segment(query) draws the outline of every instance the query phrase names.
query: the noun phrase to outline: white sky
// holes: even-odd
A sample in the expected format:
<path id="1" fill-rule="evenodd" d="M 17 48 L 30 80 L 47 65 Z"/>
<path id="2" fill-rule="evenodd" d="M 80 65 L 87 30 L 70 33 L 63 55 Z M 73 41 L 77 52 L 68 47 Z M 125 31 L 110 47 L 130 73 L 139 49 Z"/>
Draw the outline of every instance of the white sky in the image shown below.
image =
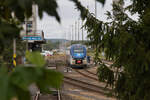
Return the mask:
<path id="1" fill-rule="evenodd" d="M 46 39 L 47 38 L 52 38 L 54 39 L 63 38 L 65 39 L 65 32 L 66 34 L 66 38 L 69 39 L 71 38 L 70 33 L 71 35 L 71 26 L 75 24 L 75 21 L 78 21 L 78 18 L 80 18 L 79 14 L 81 13 L 75 9 L 75 7 L 74 3 L 68 0 L 57 0 L 59 6 L 58 11 L 61 19 L 61 23 L 60 24 L 56 21 L 54 17 L 49 16 L 46 14 L 44 14 L 44 15 L 41 21 L 38 17 L 37 22 L 37 29 L 39 30 L 43 30 L 45 34 L 44 33 Z M 112 7 L 111 8 L 112 0 L 106 0 L 106 2 L 103 8 L 100 3 L 97 3 L 97 15 L 98 19 L 105 21 L 106 21 L 106 15 L 103 13 L 106 13 L 106 11 L 111 11 Z M 89 8 L 90 12 L 94 13 L 95 0 L 80 0 L 85 7 L 89 6 Z M 84 31 L 84 39 L 86 39 L 86 35 L 87 35 L 86 31 Z M 81 29 L 80 31 L 80 40 L 81 38 Z M 81 21 L 80 22 L 81 24 Z"/>
<path id="2" fill-rule="evenodd" d="M 46 14 L 45 13 L 43 17 L 41 21 L 38 17 L 37 22 L 37 29 L 39 30 L 43 30 L 45 34 L 44 33 L 46 39 L 47 38 L 65 38 L 65 32 L 66 34 L 67 39 L 70 39 L 71 35 L 70 37 L 71 31 L 71 26 L 75 24 L 75 21 L 78 21 L 78 18 L 80 18 L 79 14 L 81 13 L 75 9 L 75 7 L 74 3 L 68 0 L 57 0 L 59 6 L 58 11 L 61 18 L 61 22 L 60 24 L 56 21 L 54 17 L 49 16 Z M 106 16 L 104 14 L 105 11 L 108 10 L 110 11 L 112 7 L 111 6 L 112 0 L 106 0 L 106 3 L 104 7 L 101 6 L 101 4 L 97 3 L 97 16 L 99 19 L 106 20 Z M 94 13 L 94 10 L 95 0 L 80 0 L 85 7 L 89 6 L 89 10 L 93 13 Z M 86 38 L 86 34 L 87 34 L 85 30 L 84 32 L 84 39 Z M 80 31 L 80 36 L 81 34 L 81 29 Z M 80 23 L 81 25 L 81 20 Z M 81 36 L 80 37 L 81 39 Z"/>

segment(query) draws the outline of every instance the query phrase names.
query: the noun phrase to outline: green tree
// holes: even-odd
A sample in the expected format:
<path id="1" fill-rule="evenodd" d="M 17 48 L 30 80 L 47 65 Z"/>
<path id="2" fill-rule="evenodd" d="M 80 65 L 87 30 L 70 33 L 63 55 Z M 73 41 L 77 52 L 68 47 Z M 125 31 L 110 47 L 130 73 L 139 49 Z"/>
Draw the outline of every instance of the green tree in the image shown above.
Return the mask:
<path id="1" fill-rule="evenodd" d="M 91 40 L 90 44 L 95 46 L 95 58 L 96 62 L 101 62 L 101 61 L 98 55 L 104 50 L 108 59 L 113 59 L 114 63 L 111 68 L 104 65 L 104 64 L 100 65 L 98 70 L 98 74 L 100 81 L 105 81 L 108 85 L 112 86 L 118 99 L 123 100 L 149 100 L 150 92 L 149 88 L 150 86 L 150 68 L 149 70 L 150 61 L 149 57 L 150 53 L 150 33 L 149 35 L 150 29 L 150 0 L 131 0 L 131 5 L 125 8 L 133 14 L 138 13 L 139 15 L 139 20 L 135 21 L 129 18 L 119 6 L 113 4 L 114 10 L 118 12 L 118 13 L 114 15 L 108 12 L 108 17 L 112 22 L 106 23 L 97 19 L 84 7 L 81 4 L 78 0 L 70 0 L 75 3 L 77 7 L 81 12 L 81 16 L 83 20 L 86 20 L 85 27 L 88 31 L 90 33 L 89 36 Z M 29 18 L 32 14 L 32 4 L 36 4 L 38 7 L 39 16 L 42 18 L 43 12 L 45 12 L 52 16 L 56 16 L 55 17 L 59 23 L 61 21 L 57 12 L 57 4 L 55 0 L 0 0 L 0 48 L 1 52 L 0 55 L 1 63 L 4 56 L 2 54 L 7 47 L 10 43 L 14 37 L 19 39 L 19 33 L 21 29 L 19 26 L 21 22 L 23 22 L 26 17 Z M 18 67 L 12 74 L 8 74 L 6 71 L 1 69 L 0 79 L 1 83 L 0 95 L 3 100 L 9 100 L 13 97 L 16 97 L 21 100 L 24 100 L 24 99 L 20 91 L 23 91 L 26 96 L 25 100 L 27 100 L 29 97 L 29 91 L 28 93 L 27 88 L 31 83 L 35 82 L 41 90 L 46 91 L 47 87 L 50 86 L 56 87 L 55 83 L 59 85 L 60 81 L 54 82 L 47 81 L 41 84 L 37 79 L 42 80 L 46 73 L 46 80 L 50 80 L 54 78 L 49 78 L 47 75 L 53 74 L 39 66 L 44 66 L 44 63 L 40 63 L 36 64 L 36 60 L 42 62 L 44 61 L 38 59 L 37 54 L 32 54 L 35 56 L 33 57 L 29 54 L 28 60 L 32 63 L 40 67 L 32 68 Z M 35 77 L 27 78 L 34 72 Z M 104 4 L 106 0 L 96 0 Z M 20 79 L 25 79 L 24 82 Z M 22 84 L 18 84 L 22 81 Z M 14 13 L 15 17 L 12 16 Z M 29 58 L 34 58 L 32 60 Z M 7 44 L 4 42 L 8 42 Z"/>
<path id="2" fill-rule="evenodd" d="M 131 5 L 125 8 L 119 6 L 123 4 L 123 0 L 119 0 L 121 1 L 117 4 L 113 4 L 113 13 L 108 12 L 107 14 L 110 21 L 106 23 L 97 19 L 84 7 L 77 0 L 73 0 L 76 4 L 77 8 L 81 11 L 81 16 L 83 20 L 87 19 L 86 20 L 85 26 L 89 33 L 90 33 L 89 36 L 91 40 L 90 44 L 95 46 L 96 58 L 97 62 L 101 62 L 101 60 L 98 55 L 103 51 L 105 51 L 106 57 L 109 59 L 113 59 L 114 63 L 111 67 L 109 67 L 104 64 L 100 64 L 100 66 L 98 69 L 98 76 L 100 81 L 104 81 L 105 82 L 112 87 L 116 95 L 119 100 L 149 100 L 150 96 L 150 89 L 149 91 L 150 85 L 150 67 L 149 69 L 150 64 L 150 60 L 149 56 L 150 52 L 150 33 L 149 35 L 150 29 L 150 1 L 146 0 L 131 0 Z M 127 10 L 133 14 L 138 13 L 139 17 L 138 21 L 135 21 L 130 18 L 125 12 Z"/>
<path id="3" fill-rule="evenodd" d="M 53 43 L 51 41 L 47 41 L 47 43 L 43 45 L 43 49 L 46 50 L 52 50 L 53 48 Z"/>
<path id="4" fill-rule="evenodd" d="M 23 47 L 24 47 L 19 36 L 20 30 L 23 29 L 19 26 L 25 21 L 25 18 L 27 18 L 31 17 L 32 13 L 32 6 L 33 4 L 38 6 L 38 14 L 41 19 L 44 11 L 45 12 L 50 16 L 54 16 L 59 23 L 61 21 L 57 12 L 57 4 L 55 0 L 4 0 L 0 0 L 0 99 L 3 100 L 13 100 L 11 99 L 15 98 L 18 100 L 30 100 L 30 94 L 28 88 L 30 85 L 34 83 L 39 88 L 41 92 L 48 93 L 50 92 L 49 88 L 54 88 L 58 89 L 60 86 L 63 78 L 61 74 L 57 72 L 50 70 L 44 68 L 45 64 L 44 58 L 38 53 L 36 52 L 32 54 L 31 53 L 27 53 L 26 57 L 28 62 L 34 66 L 30 66 L 26 67 L 22 65 L 18 65 L 12 72 L 8 72 L 6 68 L 12 66 L 12 44 L 13 38 L 17 38 L 17 55 L 22 54 Z"/>
<path id="5" fill-rule="evenodd" d="M 60 42 L 59 41 L 53 42 L 50 41 L 50 40 L 45 44 L 43 45 L 43 49 L 46 50 L 59 49 Z"/>
<path id="6" fill-rule="evenodd" d="M 28 52 L 26 56 L 26 57 L 31 64 L 36 66 L 34 67 L 29 67 L 31 66 L 26 67 L 22 66 L 21 65 L 16 67 L 13 72 L 9 73 L 8 72 L 5 67 L 2 67 L 0 70 L 0 99 L 3 100 L 12 100 L 12 98 L 16 98 L 18 100 L 29 100 L 31 99 L 29 90 L 28 89 L 30 85 L 34 83 L 40 90 L 43 93 L 50 93 L 50 88 L 54 88 L 59 89 L 59 88 L 61 84 L 62 76 L 60 73 L 50 70 L 48 70 L 44 68 L 45 64 L 44 58 L 38 52 L 30 53 Z"/>
<path id="7" fill-rule="evenodd" d="M 32 6 L 33 4 L 38 6 L 38 15 L 39 15 L 41 19 L 43 15 L 43 12 L 46 12 L 48 15 L 53 16 L 57 19 L 58 22 L 60 22 L 60 20 L 59 16 L 57 12 L 57 4 L 55 0 L 16 0 L 18 1 L 12 0 L 0 0 L 0 52 L 0 57 L 1 61 L 5 61 L 9 63 L 10 61 L 10 58 L 8 61 L 4 59 L 8 57 L 9 59 L 11 54 L 12 57 L 12 54 L 7 52 L 9 48 L 9 52 L 12 52 L 12 46 L 9 45 L 12 44 L 13 38 L 15 38 L 19 40 L 20 36 L 19 38 L 20 31 L 22 28 L 20 27 L 21 23 L 23 23 L 25 19 L 25 18 L 29 18 L 32 14 Z M 6 56 L 6 52 L 9 56 L 6 57 Z M 20 48 L 22 45 L 23 44 L 20 44 Z"/>

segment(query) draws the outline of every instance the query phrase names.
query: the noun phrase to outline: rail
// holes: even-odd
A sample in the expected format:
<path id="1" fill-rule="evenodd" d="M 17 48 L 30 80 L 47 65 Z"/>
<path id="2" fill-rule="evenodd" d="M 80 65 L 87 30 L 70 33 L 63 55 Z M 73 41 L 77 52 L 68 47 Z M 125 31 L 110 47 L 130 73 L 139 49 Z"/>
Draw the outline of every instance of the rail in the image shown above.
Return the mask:
<path id="1" fill-rule="evenodd" d="M 64 82 L 65 82 L 72 85 L 82 88 L 83 88 L 90 91 L 96 92 L 101 94 L 106 95 L 111 91 L 113 90 L 107 88 L 96 85 L 91 84 L 87 82 L 86 82 L 76 79 L 66 76 L 64 76 Z"/>
<path id="2" fill-rule="evenodd" d="M 60 90 L 57 90 L 57 100 L 62 100 L 62 98 Z M 40 97 L 40 92 L 38 92 L 40 91 L 36 92 L 36 94 L 33 100 L 41 100 L 39 99 Z"/>
<path id="3" fill-rule="evenodd" d="M 57 99 L 60 100 L 62 100 L 61 93 L 59 89 L 58 91 L 58 95 Z"/>
<path id="4" fill-rule="evenodd" d="M 90 76 L 78 70 L 75 70 L 76 72 L 84 76 L 85 77 L 98 81 L 99 81 L 98 78 Z"/>
<path id="5" fill-rule="evenodd" d="M 86 69 L 83 69 L 90 74 L 92 74 L 92 75 L 96 76 L 97 74 L 90 71 Z"/>
<path id="6" fill-rule="evenodd" d="M 40 91 L 36 92 L 36 96 L 35 96 L 34 100 L 39 100 L 39 98 L 40 92 L 38 92 Z"/>

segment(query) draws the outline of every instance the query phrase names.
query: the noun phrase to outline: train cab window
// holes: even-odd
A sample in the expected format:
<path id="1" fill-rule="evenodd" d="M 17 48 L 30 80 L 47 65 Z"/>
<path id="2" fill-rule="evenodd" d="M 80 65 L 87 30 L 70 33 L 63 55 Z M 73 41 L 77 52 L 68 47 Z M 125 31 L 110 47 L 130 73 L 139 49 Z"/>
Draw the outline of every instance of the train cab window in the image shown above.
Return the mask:
<path id="1" fill-rule="evenodd" d="M 83 48 L 79 47 L 75 47 L 77 48 L 74 48 L 74 53 L 83 53 L 84 52 Z"/>

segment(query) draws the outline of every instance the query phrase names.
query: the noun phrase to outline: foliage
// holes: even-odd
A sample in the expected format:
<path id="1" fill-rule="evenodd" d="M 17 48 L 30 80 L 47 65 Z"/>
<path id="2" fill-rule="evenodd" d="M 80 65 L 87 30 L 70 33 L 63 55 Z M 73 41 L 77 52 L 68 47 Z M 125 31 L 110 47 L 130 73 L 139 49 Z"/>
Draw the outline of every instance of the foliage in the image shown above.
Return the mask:
<path id="1" fill-rule="evenodd" d="M 11 100 L 15 98 L 15 99 L 20 100 L 30 100 L 30 94 L 28 90 L 28 88 L 31 84 L 35 84 L 39 88 L 41 92 L 49 92 L 49 88 L 58 88 L 61 84 L 62 76 L 60 73 L 50 70 L 48 70 L 44 68 L 45 64 L 45 60 L 41 57 L 39 53 L 32 53 L 34 54 L 27 53 L 28 62 L 30 62 L 33 66 L 24 67 L 23 65 L 17 66 L 12 72 L 8 72 L 7 67 L 10 68 L 12 65 L 12 55 L 13 57 L 12 50 L 13 52 L 12 47 L 14 37 L 17 41 L 17 57 L 20 55 L 24 55 L 24 44 L 22 43 L 19 35 L 22 28 L 21 25 L 24 21 L 32 16 L 32 5 L 37 5 L 38 9 L 38 14 L 41 19 L 44 11 L 45 12 L 50 16 L 54 16 L 59 23 L 60 19 L 58 14 L 57 11 L 58 6 L 55 0 L 0 0 L 0 99 L 3 100 Z"/>
<path id="2" fill-rule="evenodd" d="M 43 15 L 43 12 L 46 12 L 48 15 L 53 16 L 57 19 L 58 22 L 60 22 L 60 20 L 59 16 L 57 12 L 57 4 L 55 0 L 16 0 L 0 0 L 0 52 L 0 58 L 1 62 L 3 61 L 7 63 L 8 65 L 11 61 L 12 56 L 12 48 L 13 38 L 15 38 L 19 41 L 16 42 L 18 42 L 17 47 L 21 47 L 18 49 L 22 49 L 22 43 L 20 43 L 20 38 L 19 34 L 21 29 L 23 29 L 20 27 L 21 23 L 22 23 L 32 15 L 32 5 L 37 5 L 38 9 L 38 15 L 39 15 L 41 19 Z M 20 52 L 21 50 L 16 49 Z M 7 59 L 8 58 L 10 59 Z"/>
<path id="3" fill-rule="evenodd" d="M 107 82 L 107 84 L 113 87 L 116 95 L 118 99 L 123 100 L 149 100 L 150 96 L 150 89 L 149 91 L 150 85 L 150 68 L 149 70 L 150 61 L 149 57 L 150 53 L 150 33 L 149 35 L 150 29 L 150 0 L 133 0 L 131 5 L 124 9 L 117 5 L 113 5 L 113 15 L 109 11 L 107 14 L 110 22 L 105 23 L 95 18 L 93 14 L 92 14 L 84 7 L 81 4 L 78 0 L 70 0 L 75 3 L 77 7 L 81 12 L 81 16 L 83 20 L 86 20 L 85 27 L 90 34 L 88 36 L 91 40 L 90 44 L 95 48 L 95 56 L 96 62 L 101 62 L 101 61 L 98 55 L 103 51 L 105 51 L 106 57 L 109 59 L 113 59 L 114 63 L 111 67 L 101 65 L 98 71 L 99 79 L 103 81 Z M 1 63 L 1 67 L 4 59 L 5 51 L 7 52 L 7 48 L 11 43 L 13 38 L 19 38 L 19 33 L 21 29 L 18 25 L 26 19 L 24 18 L 29 18 L 32 14 L 32 5 L 35 4 L 38 6 L 38 14 L 42 19 L 43 11 L 50 15 L 55 17 L 59 23 L 61 21 L 57 12 L 57 4 L 55 0 L 0 0 L 0 48 L 1 52 L 0 55 Z M 38 67 L 32 68 L 34 67 L 17 67 L 13 72 L 8 74 L 6 70 L 1 68 L 0 81 L 0 95 L 2 100 L 8 100 L 13 97 L 16 97 L 21 100 L 29 100 L 29 93 L 26 88 L 32 83 L 35 82 L 39 88 L 43 91 L 47 91 L 47 87 L 51 86 L 56 88 L 59 84 L 58 80 L 52 81 L 54 77 L 48 76 L 51 75 L 55 76 L 58 73 L 52 72 L 41 67 L 45 63 L 39 63 Z M 126 9 L 133 14 L 138 13 L 139 15 L 139 19 L 137 22 L 128 17 L 128 15 L 124 13 Z M 104 4 L 106 0 L 96 0 Z M 29 59 L 30 63 L 33 60 L 33 64 L 36 64 L 34 59 Z M 61 79 L 61 75 L 58 75 L 57 79 Z M 38 60 L 38 54 L 35 54 L 36 59 Z"/>
<path id="4" fill-rule="evenodd" d="M 89 42 L 86 40 L 82 40 L 84 41 L 81 40 L 79 41 L 71 41 L 71 44 L 80 44 L 87 45 L 87 47 Z"/>
<path id="5" fill-rule="evenodd" d="M 58 6 L 57 5 L 56 1 L 54 0 L 16 0 L 18 1 L 14 0 L 0 0 L 0 4 L 1 10 L 0 8 L 1 12 L 0 10 L 1 13 L 0 14 L 3 19 L 10 20 L 10 18 L 14 17 L 12 16 L 12 12 L 13 12 L 15 17 L 19 20 L 24 21 L 25 17 L 29 18 L 32 14 L 32 5 L 34 4 L 38 6 L 38 13 L 41 19 L 43 15 L 43 12 L 45 12 L 49 15 L 53 16 L 58 20 L 56 21 L 60 21 L 60 20 L 59 16 L 56 10 Z"/>
<path id="6" fill-rule="evenodd" d="M 0 70 L 0 96 L 1 100 L 12 100 L 12 98 L 16 98 L 18 100 L 30 100 L 30 93 L 28 89 L 30 85 L 34 83 L 39 88 L 41 92 L 45 93 L 49 93 L 50 92 L 50 88 L 59 88 L 61 84 L 62 76 L 60 73 L 50 70 L 44 68 L 45 64 L 44 58 L 39 54 L 41 53 L 32 53 L 32 54 L 28 52 L 27 54 L 27 58 L 30 63 L 36 66 L 34 67 L 29 67 L 31 66 L 26 67 L 22 66 L 18 66 L 13 70 L 15 71 L 11 72 L 8 73 L 4 65 Z M 35 62 L 35 58 L 37 62 L 39 63 Z"/>
<path id="7" fill-rule="evenodd" d="M 100 64 L 100 68 L 99 66 L 98 71 L 99 80 L 107 82 L 107 84 L 113 87 L 114 87 L 114 91 L 116 95 L 119 100 L 149 100 L 150 96 L 149 97 L 150 92 L 148 88 L 150 87 L 150 76 L 149 78 L 150 72 L 149 66 L 150 64 L 149 54 L 150 48 L 150 33 L 149 35 L 150 29 L 150 1 L 146 0 L 131 0 L 132 4 L 126 8 L 123 8 L 121 5 L 123 4 L 123 0 L 122 0 L 117 4 L 113 4 L 113 13 L 109 12 L 107 12 L 109 22 L 104 22 L 97 19 L 84 7 L 76 0 L 75 1 L 76 5 L 79 10 L 81 11 L 81 15 L 82 19 L 86 20 L 85 27 L 88 31 L 90 34 L 88 35 L 91 41 L 91 45 L 94 45 L 95 49 L 97 62 L 101 62 L 101 61 L 98 57 L 99 53 L 100 53 L 105 50 L 106 57 L 109 59 L 113 59 L 114 63 L 111 67 L 106 66 Z M 129 11 L 133 14 L 138 13 L 139 17 L 138 21 L 135 21 L 129 17 L 128 16 L 125 12 L 125 9 Z"/>
<path id="8" fill-rule="evenodd" d="M 2 57 L 1 59 L 0 57 L 0 62 L 1 60 L 4 64 L 5 62 L 5 64 L 8 68 L 12 67 L 12 63 L 13 49 L 13 43 L 12 45 L 13 40 L 6 40 L 8 41 L 4 40 L 5 44 L 4 47 L 6 48 L 3 48 L 3 52 L 0 53 L 0 54 Z M 17 41 L 17 45 L 16 43 L 17 47 L 16 46 L 17 51 L 17 61 L 21 58 L 18 58 L 25 55 L 24 49 L 25 51 L 25 44 L 23 42 L 22 43 L 20 39 L 15 40 Z M 1 62 L 0 64 L 2 64 Z"/>
<path id="9" fill-rule="evenodd" d="M 43 45 L 43 49 L 46 50 L 58 49 L 60 44 L 60 42 L 59 41 L 53 42 L 52 43 L 49 39 L 49 41 L 47 41 L 47 43 Z"/>
<path id="10" fill-rule="evenodd" d="M 102 82 L 106 82 L 107 84 L 108 85 L 113 86 L 114 84 L 114 75 L 113 71 L 108 68 L 105 64 L 101 64 L 101 65 L 98 69 L 97 74 L 99 78 L 100 81 Z M 106 87 L 107 87 L 107 86 L 106 85 Z"/>
<path id="11" fill-rule="evenodd" d="M 20 30 L 15 23 L 10 23 L 6 21 L 2 21 L 0 18 L 0 52 L 1 50 L 0 54 L 1 58 L 0 57 L 1 62 L 2 62 L 9 65 L 12 61 L 12 55 L 13 55 L 12 51 L 13 53 L 12 49 L 13 43 L 12 45 L 13 41 L 13 38 L 18 38 L 19 41 L 19 32 Z"/>

